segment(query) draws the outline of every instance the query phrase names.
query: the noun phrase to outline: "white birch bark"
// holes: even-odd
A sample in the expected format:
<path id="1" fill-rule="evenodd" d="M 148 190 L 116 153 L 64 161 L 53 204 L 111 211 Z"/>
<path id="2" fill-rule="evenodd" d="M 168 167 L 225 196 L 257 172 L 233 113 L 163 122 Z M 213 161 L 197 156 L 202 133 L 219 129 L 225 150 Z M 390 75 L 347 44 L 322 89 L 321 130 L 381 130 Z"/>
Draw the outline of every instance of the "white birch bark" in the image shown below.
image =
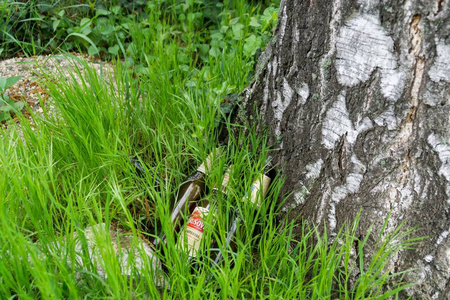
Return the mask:
<path id="1" fill-rule="evenodd" d="M 402 222 L 406 222 L 406 228 L 418 226 L 417 236 L 430 236 L 419 244 L 417 249 L 401 253 L 390 265 L 397 271 L 409 268 L 417 268 L 408 279 L 422 284 L 408 290 L 408 294 L 418 299 L 450 299 L 450 37 L 450 0 L 399 1 L 361 0 L 287 0 L 282 2 L 276 35 L 259 59 L 255 80 L 245 93 L 245 110 L 248 115 L 254 115 L 256 106 L 265 126 L 269 126 L 271 140 L 280 150 L 274 154 L 274 161 L 284 165 L 283 173 L 288 178 L 284 190 L 293 194 L 283 209 L 295 215 L 300 215 L 318 225 L 325 221 L 330 232 L 334 235 L 344 221 L 353 219 L 361 208 L 363 214 L 360 231 L 362 236 L 371 225 L 379 229 L 388 214 L 392 213 L 388 230 L 392 230 Z M 242 123 L 248 117 L 241 117 Z"/>

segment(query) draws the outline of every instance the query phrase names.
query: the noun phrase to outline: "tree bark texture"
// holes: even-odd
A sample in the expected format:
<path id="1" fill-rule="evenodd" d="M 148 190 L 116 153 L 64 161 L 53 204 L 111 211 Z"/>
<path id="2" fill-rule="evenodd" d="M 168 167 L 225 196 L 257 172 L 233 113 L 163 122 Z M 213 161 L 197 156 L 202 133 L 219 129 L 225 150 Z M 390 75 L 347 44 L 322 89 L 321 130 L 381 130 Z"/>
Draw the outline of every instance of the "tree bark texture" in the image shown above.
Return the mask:
<path id="1" fill-rule="evenodd" d="M 360 233 L 363 237 L 371 225 L 378 231 L 391 211 L 388 230 L 392 230 L 404 221 L 407 228 L 418 226 L 417 236 L 429 236 L 413 250 L 404 251 L 393 260 L 390 266 L 397 271 L 413 268 L 418 269 L 408 275 L 408 280 L 421 284 L 406 292 L 417 299 L 450 299 L 450 14 L 450 0 L 393 1 L 365 0 L 286 0 L 281 3 L 277 33 L 259 59 L 254 81 L 244 93 L 244 114 L 240 114 L 241 121 L 252 123 L 261 117 L 263 126 L 269 128 L 271 142 L 280 149 L 273 153 L 274 162 L 281 166 L 287 180 L 283 191 L 292 194 L 282 209 L 319 225 L 325 223 L 329 232 L 334 235 L 343 223 L 354 218 L 361 209 Z"/>

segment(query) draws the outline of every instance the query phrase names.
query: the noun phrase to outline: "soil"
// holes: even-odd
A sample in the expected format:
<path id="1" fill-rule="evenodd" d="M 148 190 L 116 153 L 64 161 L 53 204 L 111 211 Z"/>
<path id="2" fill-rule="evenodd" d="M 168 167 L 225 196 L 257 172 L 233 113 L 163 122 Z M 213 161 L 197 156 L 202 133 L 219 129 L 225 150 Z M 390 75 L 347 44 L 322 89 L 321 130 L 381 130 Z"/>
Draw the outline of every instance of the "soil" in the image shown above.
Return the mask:
<path id="1" fill-rule="evenodd" d="M 99 73 L 112 72 L 113 70 L 112 64 L 101 61 L 93 61 L 84 56 L 77 54 L 73 55 L 69 54 L 58 54 L 60 55 L 37 56 L 26 58 L 13 58 L 0 61 L 0 76 L 7 78 L 17 76 L 23 76 L 19 81 L 5 92 L 5 94 L 16 101 L 25 101 L 27 105 L 23 108 L 22 113 L 29 116 L 27 112 L 29 107 L 33 111 L 42 114 L 44 109 L 52 109 L 51 100 L 45 86 L 45 81 L 49 79 L 55 82 L 63 80 L 72 80 L 73 75 L 78 81 L 80 78 L 76 69 L 79 69 L 82 75 L 85 68 L 83 62 L 87 62 L 87 64 Z M 8 127 L 7 123 L 11 126 L 9 122 L 3 122 L 3 127 Z M 17 117 L 13 119 L 17 124 Z"/>

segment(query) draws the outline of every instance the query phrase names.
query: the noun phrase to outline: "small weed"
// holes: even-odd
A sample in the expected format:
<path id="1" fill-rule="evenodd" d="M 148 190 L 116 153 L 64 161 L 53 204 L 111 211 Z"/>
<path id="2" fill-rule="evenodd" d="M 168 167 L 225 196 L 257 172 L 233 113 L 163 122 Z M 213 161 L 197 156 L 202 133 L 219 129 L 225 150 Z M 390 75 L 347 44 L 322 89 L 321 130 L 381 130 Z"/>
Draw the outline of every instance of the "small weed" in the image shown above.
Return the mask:
<path id="1" fill-rule="evenodd" d="M 6 95 L 5 94 L 6 90 L 8 89 L 20 80 L 22 76 L 12 77 L 8 78 L 0 77 L 0 122 L 8 120 L 11 116 L 12 113 L 17 113 L 21 111 L 25 104 L 25 101 L 15 101 Z"/>

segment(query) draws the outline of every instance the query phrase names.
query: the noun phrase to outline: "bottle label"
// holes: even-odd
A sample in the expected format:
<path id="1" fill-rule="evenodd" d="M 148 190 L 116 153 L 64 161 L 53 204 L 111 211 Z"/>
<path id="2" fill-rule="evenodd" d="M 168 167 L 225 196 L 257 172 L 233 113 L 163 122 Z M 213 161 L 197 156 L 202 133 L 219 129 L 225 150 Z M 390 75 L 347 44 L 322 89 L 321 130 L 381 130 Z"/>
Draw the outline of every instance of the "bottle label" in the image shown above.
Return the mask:
<path id="1" fill-rule="evenodd" d="M 184 231 L 181 232 L 181 236 L 180 240 L 182 247 L 186 250 L 185 246 L 189 252 L 189 255 L 195 257 L 197 254 L 203 234 L 204 228 L 204 218 L 208 215 L 209 211 L 208 209 L 201 207 L 196 207 L 191 215 L 184 232 Z"/>
<path id="2" fill-rule="evenodd" d="M 189 222 L 188 220 L 187 226 L 199 232 L 203 233 L 204 227 L 203 221 L 203 217 L 207 217 L 206 216 L 208 212 L 207 210 L 202 208 L 203 207 L 197 207 L 193 212 L 190 217 Z"/>
<path id="3" fill-rule="evenodd" d="M 267 192 L 267 190 L 271 180 L 271 178 L 263 174 L 260 175 L 253 183 L 249 192 L 247 196 L 244 197 L 243 201 L 249 200 L 254 204 L 255 204 L 260 207 L 261 201 L 261 200 L 265 195 Z"/>
<path id="4" fill-rule="evenodd" d="M 213 163 L 215 159 L 217 159 L 220 154 L 220 148 L 216 148 L 213 152 L 209 154 L 204 163 L 203 163 L 198 167 L 197 171 L 201 172 L 204 174 L 208 174 L 210 171 L 212 167 L 212 163 Z"/>

